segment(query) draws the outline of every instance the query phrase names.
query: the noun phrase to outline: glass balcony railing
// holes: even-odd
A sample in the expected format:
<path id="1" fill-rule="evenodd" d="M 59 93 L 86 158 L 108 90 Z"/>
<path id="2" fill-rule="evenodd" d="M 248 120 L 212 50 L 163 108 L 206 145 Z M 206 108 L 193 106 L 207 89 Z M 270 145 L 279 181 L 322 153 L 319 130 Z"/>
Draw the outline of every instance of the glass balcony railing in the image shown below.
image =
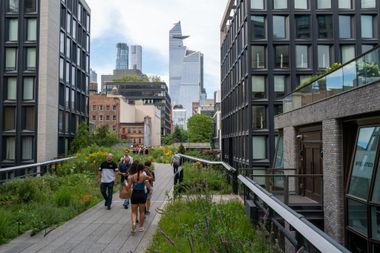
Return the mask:
<path id="1" fill-rule="evenodd" d="M 310 104 L 355 88 L 369 84 L 380 80 L 380 46 L 373 49 L 345 64 L 333 71 L 320 77 L 316 80 L 299 88 L 284 98 L 283 103 L 284 113 L 297 109 Z"/>

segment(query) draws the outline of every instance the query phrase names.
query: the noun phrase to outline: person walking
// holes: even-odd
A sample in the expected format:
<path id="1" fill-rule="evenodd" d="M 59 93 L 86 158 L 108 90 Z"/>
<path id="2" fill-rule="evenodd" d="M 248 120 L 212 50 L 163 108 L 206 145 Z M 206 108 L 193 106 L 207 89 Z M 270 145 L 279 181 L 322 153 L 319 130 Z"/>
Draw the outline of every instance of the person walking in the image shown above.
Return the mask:
<path id="1" fill-rule="evenodd" d="M 138 230 L 140 232 L 144 232 L 144 222 L 145 218 L 144 211 L 145 213 L 146 196 L 145 192 L 146 180 L 151 180 L 152 177 L 147 176 L 144 170 L 144 164 L 138 164 L 136 173 L 128 177 L 128 186 L 132 188 L 132 194 L 131 198 L 132 210 L 131 214 L 132 222 L 132 233 L 134 234 L 136 231 L 136 226 L 137 212 L 139 212 L 140 220 L 140 226 Z"/>
<path id="2" fill-rule="evenodd" d="M 119 164 L 119 172 L 121 175 L 121 184 L 123 184 L 128 178 L 128 174 L 130 166 L 131 168 L 132 163 L 130 159 L 130 156 L 127 155 L 123 157 L 123 158 Z M 123 205 L 125 209 L 128 209 L 129 203 L 129 199 L 125 199 Z"/>
<path id="3" fill-rule="evenodd" d="M 120 162 L 122 162 L 127 156 L 129 159 L 130 164 L 134 163 L 133 162 L 133 157 L 129 155 L 129 150 L 127 149 L 125 149 L 124 155 L 120 158 Z"/>
<path id="4" fill-rule="evenodd" d="M 118 167 L 116 163 L 113 161 L 113 157 L 112 153 L 108 153 L 106 161 L 103 162 L 99 168 L 99 174 L 101 174 L 101 179 L 100 190 L 105 200 L 105 206 L 107 207 L 107 211 L 111 209 L 112 202 L 113 188 L 115 179 L 115 175 L 118 171 Z"/>
<path id="5" fill-rule="evenodd" d="M 151 200 L 153 191 L 153 183 L 155 180 L 155 174 L 151 167 L 152 163 L 152 162 L 148 160 L 148 161 L 145 162 L 145 172 L 148 176 L 152 177 L 152 180 L 149 180 L 147 184 L 147 198 L 145 208 L 145 215 L 149 215 L 150 213 Z"/>
<path id="6" fill-rule="evenodd" d="M 173 170 L 174 174 L 176 174 L 178 170 L 180 163 L 180 157 L 178 153 L 179 152 L 175 152 L 175 153 L 172 157 L 172 162 Z"/>

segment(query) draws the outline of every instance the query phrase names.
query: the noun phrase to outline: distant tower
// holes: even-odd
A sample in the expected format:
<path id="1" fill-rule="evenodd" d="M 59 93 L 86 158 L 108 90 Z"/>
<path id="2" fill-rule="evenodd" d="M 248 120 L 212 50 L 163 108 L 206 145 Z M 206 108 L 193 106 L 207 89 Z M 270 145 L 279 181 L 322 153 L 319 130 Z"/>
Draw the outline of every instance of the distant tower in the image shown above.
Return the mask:
<path id="1" fill-rule="evenodd" d="M 131 46 L 130 57 L 130 65 L 131 69 L 140 70 L 142 73 L 142 47 L 139 45 L 133 45 Z"/>
<path id="2" fill-rule="evenodd" d="M 125 43 L 118 43 L 117 46 L 117 51 L 116 68 L 114 69 L 119 70 L 128 70 L 128 61 L 129 49 L 127 44 Z"/>

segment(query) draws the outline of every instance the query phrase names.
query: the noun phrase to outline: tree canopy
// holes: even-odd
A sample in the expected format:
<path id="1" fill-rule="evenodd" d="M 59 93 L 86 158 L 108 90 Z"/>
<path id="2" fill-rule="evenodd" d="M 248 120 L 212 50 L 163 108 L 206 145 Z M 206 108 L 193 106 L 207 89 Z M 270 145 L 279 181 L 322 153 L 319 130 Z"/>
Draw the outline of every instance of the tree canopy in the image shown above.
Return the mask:
<path id="1" fill-rule="evenodd" d="M 125 75 L 119 79 L 112 80 L 115 82 L 162 82 L 161 77 L 156 75 L 150 76 L 149 77 L 146 75 L 129 74 Z"/>
<path id="2" fill-rule="evenodd" d="M 192 142 L 211 142 L 212 136 L 213 124 L 213 120 L 209 116 L 202 114 L 197 114 L 195 115 L 194 115 L 189 119 L 187 124 L 188 128 L 189 141 Z"/>

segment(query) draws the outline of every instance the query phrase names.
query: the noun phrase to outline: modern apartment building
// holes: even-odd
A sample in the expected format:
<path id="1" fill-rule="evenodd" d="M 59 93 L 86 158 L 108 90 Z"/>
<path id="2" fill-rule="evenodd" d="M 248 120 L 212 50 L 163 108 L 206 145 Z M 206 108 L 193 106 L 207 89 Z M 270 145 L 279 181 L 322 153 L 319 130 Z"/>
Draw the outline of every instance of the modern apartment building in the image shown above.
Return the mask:
<path id="1" fill-rule="evenodd" d="M 115 69 L 118 70 L 128 70 L 129 68 L 129 48 L 127 44 L 125 43 L 117 43 L 117 52 L 116 65 Z"/>
<path id="2" fill-rule="evenodd" d="M 130 68 L 132 69 L 136 69 L 141 71 L 142 73 L 142 46 L 138 45 L 132 45 L 130 49 Z"/>
<path id="3" fill-rule="evenodd" d="M 380 27 L 377 22 L 380 5 L 380 1 L 376 0 L 256 0 L 229 0 L 221 25 L 221 71 L 223 154 L 223 159 L 238 168 L 262 169 L 272 166 L 275 150 L 275 144 L 278 137 L 278 131 L 274 129 L 274 116 L 282 112 L 283 108 L 281 99 L 316 73 L 321 73 L 333 63 L 343 63 L 379 44 Z"/>
<path id="4" fill-rule="evenodd" d="M 88 98 L 90 31 L 90 9 L 85 1 L 20 0 L 2 0 L 0 4 L 0 53 L 1 57 L 0 68 L 0 94 L 2 94 L 2 102 L 0 108 L 0 139 L 1 167 L 31 163 L 52 159 L 68 150 L 69 142 L 76 130 L 76 126 L 82 121 L 88 121 Z"/>

